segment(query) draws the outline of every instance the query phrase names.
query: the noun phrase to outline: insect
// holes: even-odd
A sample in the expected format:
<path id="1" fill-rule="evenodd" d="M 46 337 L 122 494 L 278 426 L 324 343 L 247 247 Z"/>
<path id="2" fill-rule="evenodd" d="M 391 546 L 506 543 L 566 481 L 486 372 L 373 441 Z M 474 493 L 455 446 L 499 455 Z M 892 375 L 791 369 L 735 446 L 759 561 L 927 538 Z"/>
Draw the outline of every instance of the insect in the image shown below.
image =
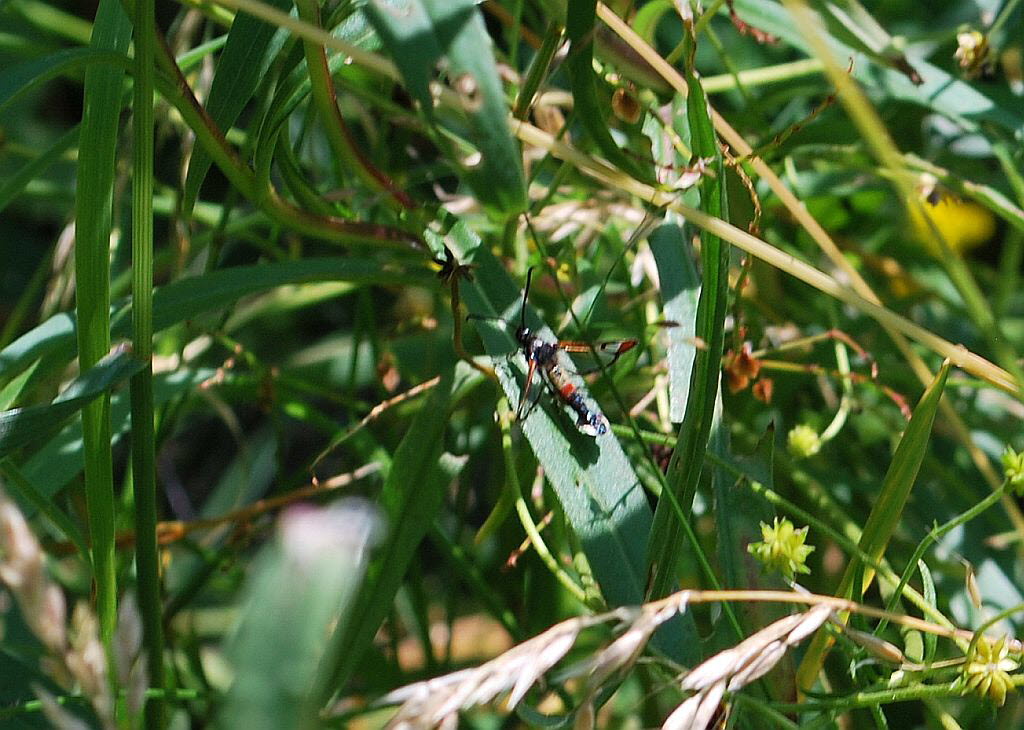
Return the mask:
<path id="1" fill-rule="evenodd" d="M 548 342 L 532 332 L 526 324 L 526 304 L 531 284 L 533 267 L 528 270 L 521 308 L 521 319 L 514 336 L 527 362 L 527 372 L 517 411 L 517 420 L 523 417 L 534 375 L 539 371 L 557 398 L 570 407 L 577 417 L 576 425 L 579 431 L 591 437 L 605 434 L 608 429 L 607 422 L 603 416 L 588 406 L 577 386 L 559 361 L 558 352 L 591 354 L 595 350 L 600 356 L 608 358 L 607 365 L 611 365 L 622 355 L 637 345 L 637 339 L 614 340 L 597 343 L 592 347 L 585 342 L 567 341 Z M 502 318 L 470 315 L 473 319 L 487 319 L 505 322 Z"/>

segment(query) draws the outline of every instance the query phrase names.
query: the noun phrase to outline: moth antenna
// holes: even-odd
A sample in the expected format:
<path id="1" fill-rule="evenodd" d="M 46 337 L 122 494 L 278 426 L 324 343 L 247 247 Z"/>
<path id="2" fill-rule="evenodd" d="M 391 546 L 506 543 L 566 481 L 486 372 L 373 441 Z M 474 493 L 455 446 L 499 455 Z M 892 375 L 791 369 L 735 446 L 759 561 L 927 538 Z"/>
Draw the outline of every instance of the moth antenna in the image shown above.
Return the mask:
<path id="1" fill-rule="evenodd" d="M 530 267 L 527 273 L 526 282 L 521 309 L 521 327 L 525 329 L 526 326 L 525 321 L 525 309 L 527 302 L 528 295 L 531 284 L 532 274 L 535 267 Z"/>

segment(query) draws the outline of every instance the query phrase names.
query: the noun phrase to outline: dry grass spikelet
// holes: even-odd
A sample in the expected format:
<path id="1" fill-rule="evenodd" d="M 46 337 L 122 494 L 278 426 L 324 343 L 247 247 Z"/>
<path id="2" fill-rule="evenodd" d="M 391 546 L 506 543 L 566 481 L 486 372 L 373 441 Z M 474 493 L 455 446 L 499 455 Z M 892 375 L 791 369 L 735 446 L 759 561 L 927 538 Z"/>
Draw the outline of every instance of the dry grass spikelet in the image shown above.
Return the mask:
<path id="1" fill-rule="evenodd" d="M 682 689 L 696 692 L 671 713 L 662 726 L 664 730 L 701 730 L 708 727 L 726 691 L 734 692 L 763 676 L 774 667 L 790 648 L 810 636 L 829 618 L 832 608 L 825 604 L 820 604 L 801 614 L 795 614 L 776 621 L 733 647 L 710 658 L 689 672 L 680 684 Z"/>
<path id="2" fill-rule="evenodd" d="M 621 608 L 601 615 L 569 619 L 522 643 L 477 668 L 463 670 L 400 688 L 381 698 L 376 705 L 401 704 L 399 710 L 387 727 L 397 730 L 443 727 L 457 721 L 457 712 L 490 702 L 507 693 L 504 705 L 509 710 L 515 707 L 532 687 L 568 653 L 583 630 L 601 624 L 615 622 L 620 633 L 610 644 L 590 658 L 562 670 L 557 679 L 584 678 L 592 696 L 611 675 L 631 667 L 658 626 L 686 608 L 689 592 L 683 591 L 663 600 L 637 608 Z"/>

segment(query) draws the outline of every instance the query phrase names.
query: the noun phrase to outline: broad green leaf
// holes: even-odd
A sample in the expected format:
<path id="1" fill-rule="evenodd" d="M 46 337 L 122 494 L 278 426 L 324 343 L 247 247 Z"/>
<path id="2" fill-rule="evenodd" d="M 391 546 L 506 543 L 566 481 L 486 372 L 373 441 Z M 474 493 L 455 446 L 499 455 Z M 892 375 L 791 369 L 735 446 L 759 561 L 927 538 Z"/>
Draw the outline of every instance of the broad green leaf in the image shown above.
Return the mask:
<path id="1" fill-rule="evenodd" d="M 607 604 L 614 606 L 636 604 L 642 599 L 644 583 L 644 556 L 652 518 L 642 486 L 613 433 L 592 437 L 581 434 L 560 406 L 543 397 L 520 425 L 555 492 L 567 519 L 578 537 Z M 460 284 L 468 310 L 474 314 L 518 319 L 520 312 L 521 292 L 487 248 L 464 224 L 456 224 L 444 240 L 462 262 L 474 264 L 474 281 Z M 512 332 L 517 324 L 476 321 L 476 328 L 495 367 L 508 402 L 518 404 L 526 372 L 522 356 L 516 356 L 518 348 Z M 527 326 L 541 336 L 552 340 L 552 334 L 530 307 L 526 309 Z M 588 406 L 598 408 L 588 397 Z"/>
<path id="2" fill-rule="evenodd" d="M 416 0 L 372 0 L 363 8 L 366 15 L 398 65 L 410 95 L 419 102 L 421 110 L 429 118 L 433 116 L 434 100 L 429 87 L 432 80 L 434 65 L 444 54 L 435 35 L 431 18 L 424 3 Z"/>
<path id="3" fill-rule="evenodd" d="M 683 227 L 684 223 L 675 213 L 668 213 L 665 222 L 650 234 L 648 241 L 657 266 L 664 319 L 670 323 L 664 333 L 668 343 L 667 353 L 668 359 L 670 419 L 674 424 L 684 421 L 695 355 L 696 315 L 701 288 L 700 280 L 692 260 Z"/>
<path id="4" fill-rule="evenodd" d="M 356 600 L 371 551 L 386 533 L 380 515 L 368 504 L 355 498 L 342 500 L 324 508 L 298 507 L 285 512 L 279 520 L 275 540 L 265 548 L 253 564 L 241 624 L 226 650 L 235 670 L 235 678 L 221 709 L 216 727 L 279 730 L 322 727 L 319 715 L 322 705 L 313 695 L 315 671 L 326 646 L 324 639 L 336 621 L 363 607 Z"/>

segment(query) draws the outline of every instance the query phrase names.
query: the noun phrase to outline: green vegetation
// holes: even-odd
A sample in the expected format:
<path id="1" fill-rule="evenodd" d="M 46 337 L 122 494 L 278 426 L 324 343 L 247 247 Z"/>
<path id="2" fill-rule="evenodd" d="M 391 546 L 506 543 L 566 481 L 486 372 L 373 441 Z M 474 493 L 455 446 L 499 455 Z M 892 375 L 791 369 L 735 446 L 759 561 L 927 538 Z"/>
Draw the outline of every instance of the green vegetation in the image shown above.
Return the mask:
<path id="1" fill-rule="evenodd" d="M 218 0 L 214 3 L 100 0 L 91 17 L 76 2 L 0 1 L 0 481 L 0 583 L 3 587 L 0 718 L 16 727 L 432 727 L 459 717 L 460 726 L 738 727 L 1015 728 L 1021 724 L 1022 621 L 1024 349 L 1024 8 L 1019 1 L 932 4 L 740 0 L 707 2 L 557 0 Z"/>

